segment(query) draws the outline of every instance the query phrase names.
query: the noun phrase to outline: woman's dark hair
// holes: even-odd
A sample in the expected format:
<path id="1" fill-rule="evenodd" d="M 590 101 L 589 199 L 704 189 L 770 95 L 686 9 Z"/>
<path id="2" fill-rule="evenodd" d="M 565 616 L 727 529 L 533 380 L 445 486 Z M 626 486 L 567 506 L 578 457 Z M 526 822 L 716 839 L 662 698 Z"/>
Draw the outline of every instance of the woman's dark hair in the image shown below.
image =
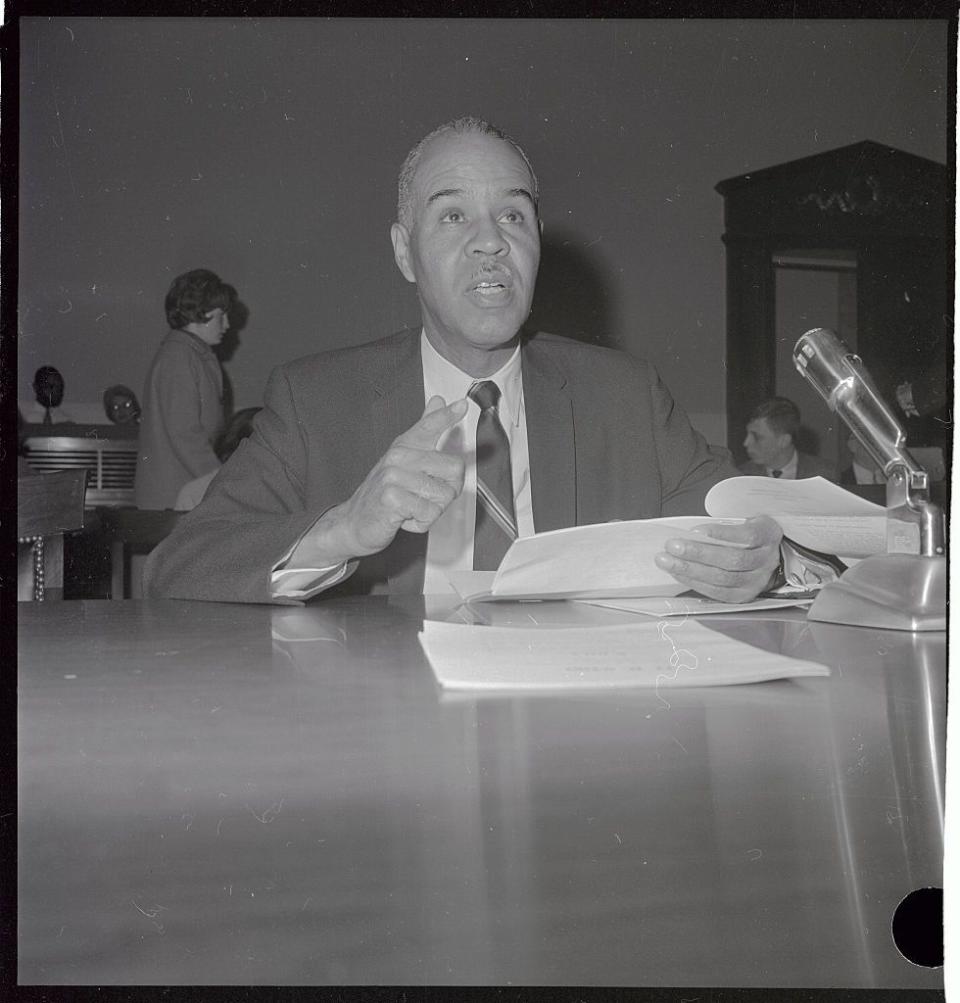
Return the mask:
<path id="1" fill-rule="evenodd" d="M 204 321 L 212 310 L 220 308 L 227 312 L 236 300 L 236 289 L 223 281 L 213 272 L 205 269 L 196 269 L 183 274 L 175 278 L 166 296 L 165 307 L 168 324 L 173 329 L 181 329 L 190 323 Z"/>

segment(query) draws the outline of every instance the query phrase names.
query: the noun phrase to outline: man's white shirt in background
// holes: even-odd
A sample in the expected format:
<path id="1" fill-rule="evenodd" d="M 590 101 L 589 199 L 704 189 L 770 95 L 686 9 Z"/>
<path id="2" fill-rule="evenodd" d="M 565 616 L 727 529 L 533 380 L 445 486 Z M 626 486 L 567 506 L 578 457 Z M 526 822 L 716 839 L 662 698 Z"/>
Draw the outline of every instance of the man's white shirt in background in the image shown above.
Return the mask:
<path id="1" fill-rule="evenodd" d="M 465 477 L 463 489 L 433 525 L 428 534 L 424 586 L 424 594 L 452 592 L 448 572 L 472 569 L 476 507 L 476 429 L 480 411 L 476 403 L 468 399 L 468 409 L 463 419 L 445 433 L 438 443 L 438 450 L 463 456 L 465 461 Z M 494 381 L 502 392 L 497 412 L 509 441 L 518 535 L 529 537 L 534 531 L 527 434 L 523 393 L 520 350 L 519 345 L 504 366 L 486 379 Z M 355 569 L 357 563 L 352 561 L 329 568 L 288 569 L 282 567 L 294 549 L 295 543 L 274 569 L 270 579 L 274 597 L 306 599 L 339 583 Z M 433 396 L 441 396 L 446 404 L 465 397 L 476 379 L 460 370 L 437 352 L 422 331 L 421 352 L 425 404 Z"/>
<path id="2" fill-rule="evenodd" d="M 852 468 L 854 473 L 855 483 L 859 485 L 870 484 L 887 484 L 887 479 L 879 469 L 872 469 L 865 466 L 854 460 L 852 463 Z"/>
<path id="3" fill-rule="evenodd" d="M 785 479 L 797 479 L 798 461 L 798 454 L 794 450 L 791 460 L 781 468 L 777 468 L 767 467 L 767 476 L 774 477 L 773 470 L 780 469 L 780 478 Z"/>

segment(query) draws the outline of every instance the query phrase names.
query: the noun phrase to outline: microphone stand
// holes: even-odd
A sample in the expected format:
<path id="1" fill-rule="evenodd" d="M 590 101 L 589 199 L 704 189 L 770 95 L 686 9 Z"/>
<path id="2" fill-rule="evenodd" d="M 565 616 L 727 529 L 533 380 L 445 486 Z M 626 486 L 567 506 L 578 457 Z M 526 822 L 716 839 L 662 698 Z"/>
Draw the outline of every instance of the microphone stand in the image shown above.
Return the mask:
<path id="1" fill-rule="evenodd" d="M 906 436 L 899 422 L 875 388 L 859 357 L 851 353 L 831 330 L 820 328 L 806 332 L 797 342 L 793 356 L 797 370 L 816 388 L 831 410 L 837 412 L 887 476 L 886 495 L 887 553 L 867 557 L 848 569 L 838 580 L 823 586 L 808 611 L 808 619 L 879 628 L 915 631 L 946 629 L 946 593 L 947 581 L 945 532 L 942 511 L 929 499 L 929 476 L 906 449 Z"/>

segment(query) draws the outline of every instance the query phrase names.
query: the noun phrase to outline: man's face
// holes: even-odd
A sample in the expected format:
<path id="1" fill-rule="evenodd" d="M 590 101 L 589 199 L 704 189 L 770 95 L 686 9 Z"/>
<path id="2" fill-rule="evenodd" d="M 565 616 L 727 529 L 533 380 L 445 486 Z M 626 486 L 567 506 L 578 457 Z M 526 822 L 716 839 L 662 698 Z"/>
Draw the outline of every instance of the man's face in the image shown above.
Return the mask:
<path id="1" fill-rule="evenodd" d="M 792 440 L 787 433 L 777 434 L 769 425 L 766 419 L 755 419 L 747 424 L 746 436 L 743 443 L 750 460 L 764 466 L 773 466 L 790 444 Z"/>
<path id="2" fill-rule="evenodd" d="M 423 153 L 411 183 L 411 227 L 396 222 L 391 230 L 397 264 L 404 276 L 417 285 L 425 330 L 433 345 L 451 361 L 477 376 L 493 372 L 500 364 L 490 367 L 492 350 L 509 345 L 530 313 L 540 254 L 540 229 L 533 201 L 533 180 L 523 159 L 509 143 L 487 135 L 447 133 L 435 138 Z"/>
<path id="3" fill-rule="evenodd" d="M 121 391 L 117 391 L 108 396 L 106 403 L 106 412 L 109 419 L 115 424 L 127 424 L 140 417 L 140 408 L 134 396 Z"/>

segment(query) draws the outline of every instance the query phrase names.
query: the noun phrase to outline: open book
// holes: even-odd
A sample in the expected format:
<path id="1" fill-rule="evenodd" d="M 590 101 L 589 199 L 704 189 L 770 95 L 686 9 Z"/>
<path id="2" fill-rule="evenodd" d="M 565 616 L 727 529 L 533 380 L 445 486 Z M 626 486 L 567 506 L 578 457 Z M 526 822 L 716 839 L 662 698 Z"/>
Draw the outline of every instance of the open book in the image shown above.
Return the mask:
<path id="1" fill-rule="evenodd" d="M 797 481 L 748 476 L 731 478 L 714 486 L 704 501 L 709 516 L 688 516 L 604 523 L 557 530 L 515 540 L 496 572 L 480 579 L 477 572 L 450 576 L 453 585 L 465 600 L 602 599 L 678 596 L 686 588 L 655 564 L 654 555 L 663 552 L 666 540 L 705 533 L 705 528 L 714 522 L 739 523 L 747 517 L 767 513 L 780 524 L 786 536 L 807 548 L 835 554 L 848 560 L 886 551 L 886 510 L 818 477 Z M 712 539 L 713 544 L 736 547 L 741 545 Z M 473 574 L 472 587 L 466 578 Z"/>

